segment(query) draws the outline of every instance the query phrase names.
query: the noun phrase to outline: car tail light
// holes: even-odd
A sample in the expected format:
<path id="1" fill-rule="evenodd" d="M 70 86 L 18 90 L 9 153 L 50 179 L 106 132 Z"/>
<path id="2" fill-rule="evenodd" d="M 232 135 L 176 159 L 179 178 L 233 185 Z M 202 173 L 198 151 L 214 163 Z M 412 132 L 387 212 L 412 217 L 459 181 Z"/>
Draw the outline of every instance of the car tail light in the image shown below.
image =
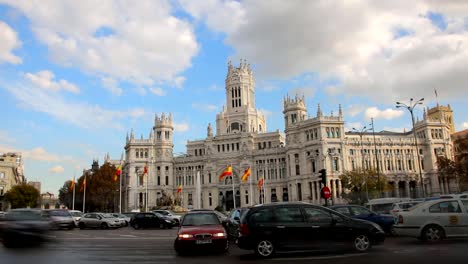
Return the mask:
<path id="1" fill-rule="evenodd" d="M 250 231 L 247 225 L 248 224 L 241 224 L 240 227 L 239 232 L 241 236 L 248 236 L 250 233 Z"/>
<path id="2" fill-rule="evenodd" d="M 400 215 L 399 214 L 398 221 L 399 224 L 403 224 L 404 220 L 403 221 L 403 217 L 404 216 Z"/>

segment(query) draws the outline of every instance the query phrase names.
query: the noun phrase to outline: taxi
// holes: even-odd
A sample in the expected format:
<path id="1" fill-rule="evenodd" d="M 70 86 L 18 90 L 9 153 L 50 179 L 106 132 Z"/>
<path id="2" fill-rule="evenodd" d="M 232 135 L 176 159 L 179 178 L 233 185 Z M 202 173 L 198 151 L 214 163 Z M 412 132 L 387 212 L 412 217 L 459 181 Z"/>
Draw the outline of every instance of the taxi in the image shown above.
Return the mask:
<path id="1" fill-rule="evenodd" d="M 396 235 L 414 237 L 423 240 L 434 242 L 439 241 L 445 238 L 464 237 L 468 237 L 468 199 L 441 199 L 424 202 L 409 209 L 409 211 L 403 211 L 398 213 L 395 219 L 394 231 Z"/>

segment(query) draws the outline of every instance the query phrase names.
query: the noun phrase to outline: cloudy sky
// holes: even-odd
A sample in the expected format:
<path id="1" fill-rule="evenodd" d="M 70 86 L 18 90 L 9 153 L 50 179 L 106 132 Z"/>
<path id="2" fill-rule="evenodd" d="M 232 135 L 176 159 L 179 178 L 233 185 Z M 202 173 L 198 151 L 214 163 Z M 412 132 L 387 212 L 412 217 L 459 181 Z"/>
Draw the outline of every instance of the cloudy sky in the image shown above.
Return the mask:
<path id="1" fill-rule="evenodd" d="M 175 152 L 184 152 L 187 140 L 205 138 L 208 122 L 215 123 L 216 113 L 222 109 L 225 100 L 224 82 L 228 60 L 238 65 L 240 59 L 246 59 L 255 71 L 257 106 L 267 115 L 268 131 L 283 130 L 282 100 L 285 95 L 304 95 L 310 116 L 315 116 L 318 102 L 326 114 L 337 113 L 339 103 L 344 109 L 347 128 L 365 126 L 374 117 L 376 130 L 402 131 L 410 127 L 410 113 L 395 108 L 395 102 L 424 97 L 424 108 L 436 105 L 435 89 L 441 104 L 450 104 L 453 109 L 457 130 L 468 129 L 468 2 L 462 0 L 422 1 L 328 1 L 235 1 L 209 0 L 139 1 L 81 0 L 0 0 L 0 95 L 2 110 L 0 114 L 0 153 L 19 150 L 24 158 L 27 179 L 42 181 L 42 190 L 56 193 L 63 183 L 90 166 L 94 157 L 101 161 L 107 152 L 115 159 L 119 158 L 123 150 L 126 134 L 133 128 L 137 137 L 148 137 L 155 113 L 173 113 L 175 125 Z M 422 107 L 416 113 L 422 117 Z"/>

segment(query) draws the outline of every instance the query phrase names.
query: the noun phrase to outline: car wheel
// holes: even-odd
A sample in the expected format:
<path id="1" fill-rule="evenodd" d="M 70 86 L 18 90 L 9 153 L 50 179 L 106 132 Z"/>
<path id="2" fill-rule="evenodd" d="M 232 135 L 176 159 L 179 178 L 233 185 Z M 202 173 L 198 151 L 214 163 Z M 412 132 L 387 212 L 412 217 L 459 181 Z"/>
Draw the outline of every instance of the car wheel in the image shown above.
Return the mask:
<path id="1" fill-rule="evenodd" d="M 356 251 L 363 252 L 364 252 L 370 249 L 371 248 L 371 244 L 370 240 L 368 236 L 364 234 L 362 234 L 357 236 L 356 236 L 353 241 L 353 247 Z"/>
<path id="2" fill-rule="evenodd" d="M 138 223 L 135 223 L 133 226 L 134 229 L 139 229 L 140 227 Z"/>
<path id="3" fill-rule="evenodd" d="M 102 223 L 101 225 L 101 229 L 108 229 L 109 227 L 107 223 Z"/>
<path id="4" fill-rule="evenodd" d="M 82 230 L 86 228 L 85 224 L 81 222 L 80 224 L 79 222 L 79 228 Z"/>
<path id="5" fill-rule="evenodd" d="M 273 256 L 275 251 L 275 247 L 272 241 L 271 241 L 267 239 L 263 239 L 256 243 L 255 253 L 259 256 L 263 258 L 268 258 Z"/>
<path id="6" fill-rule="evenodd" d="M 125 226 L 126 228 L 129 224 L 126 220 L 125 222 Z"/>
<path id="7" fill-rule="evenodd" d="M 444 231 L 439 226 L 433 225 L 429 225 L 431 226 L 428 226 L 423 229 L 421 237 L 423 238 L 423 240 L 431 242 L 437 242 L 443 239 L 445 235 L 444 236 Z"/>

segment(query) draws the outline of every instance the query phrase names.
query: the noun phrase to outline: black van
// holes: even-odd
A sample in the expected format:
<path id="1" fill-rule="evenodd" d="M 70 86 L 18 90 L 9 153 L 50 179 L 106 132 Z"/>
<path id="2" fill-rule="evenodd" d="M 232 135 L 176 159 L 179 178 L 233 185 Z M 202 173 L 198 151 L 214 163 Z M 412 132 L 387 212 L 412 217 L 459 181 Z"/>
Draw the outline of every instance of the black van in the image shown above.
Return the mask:
<path id="1" fill-rule="evenodd" d="M 266 258 L 274 255 L 276 251 L 307 250 L 318 250 L 331 249 L 337 246 L 352 246 L 353 249 L 362 252 L 367 251 L 371 246 L 383 243 L 385 239 L 385 234 L 381 227 L 374 223 L 362 220 L 354 219 L 341 214 L 325 207 L 304 203 L 296 202 L 298 203 L 277 203 L 255 206 L 251 208 L 241 219 L 240 230 L 240 236 L 238 239 L 238 246 L 243 249 L 251 250 L 253 249 L 258 256 Z"/>

